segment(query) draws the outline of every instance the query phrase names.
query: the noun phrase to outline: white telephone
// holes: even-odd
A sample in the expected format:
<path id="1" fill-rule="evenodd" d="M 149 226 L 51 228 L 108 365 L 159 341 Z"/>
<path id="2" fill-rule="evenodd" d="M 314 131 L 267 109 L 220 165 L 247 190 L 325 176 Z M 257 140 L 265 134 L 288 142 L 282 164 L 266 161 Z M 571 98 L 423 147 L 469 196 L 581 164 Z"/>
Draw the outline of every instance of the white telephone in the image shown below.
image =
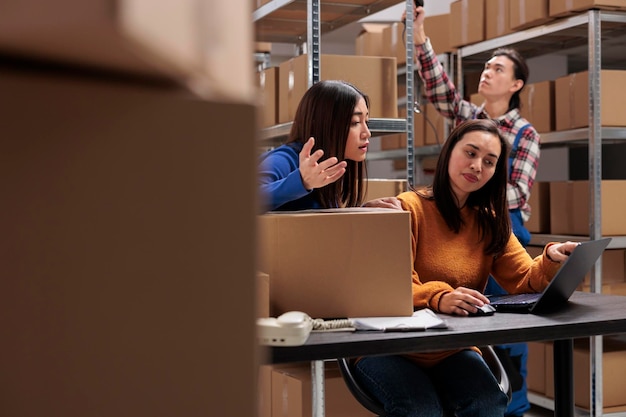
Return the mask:
<path id="1" fill-rule="evenodd" d="M 289 311 L 275 318 L 261 318 L 257 319 L 257 337 L 260 344 L 274 346 L 297 346 L 302 345 L 306 342 L 313 327 L 313 320 L 305 313 L 298 311 Z"/>

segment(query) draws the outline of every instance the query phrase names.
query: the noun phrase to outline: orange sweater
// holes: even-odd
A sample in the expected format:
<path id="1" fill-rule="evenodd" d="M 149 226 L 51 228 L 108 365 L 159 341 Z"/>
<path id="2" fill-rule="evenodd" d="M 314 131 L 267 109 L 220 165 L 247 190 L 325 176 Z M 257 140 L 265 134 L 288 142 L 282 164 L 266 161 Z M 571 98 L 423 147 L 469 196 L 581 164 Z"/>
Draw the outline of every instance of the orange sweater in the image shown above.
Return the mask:
<path id="1" fill-rule="evenodd" d="M 480 235 L 474 209 L 465 207 L 461 210 L 464 224 L 458 234 L 450 230 L 437 208 L 434 199 L 429 199 L 410 190 L 399 195 L 403 208 L 411 213 L 413 266 L 412 277 L 413 302 L 416 309 L 429 308 L 438 313 L 439 299 L 445 294 L 460 286 L 484 291 L 490 273 L 508 293 L 540 292 L 545 288 L 559 268 L 560 264 L 552 262 L 544 254 L 532 259 L 516 237 L 512 234 L 502 254 L 496 258 L 484 254 L 485 242 L 479 242 Z M 457 351 L 443 351 L 438 352 L 408 355 L 422 366 L 432 365 Z"/>

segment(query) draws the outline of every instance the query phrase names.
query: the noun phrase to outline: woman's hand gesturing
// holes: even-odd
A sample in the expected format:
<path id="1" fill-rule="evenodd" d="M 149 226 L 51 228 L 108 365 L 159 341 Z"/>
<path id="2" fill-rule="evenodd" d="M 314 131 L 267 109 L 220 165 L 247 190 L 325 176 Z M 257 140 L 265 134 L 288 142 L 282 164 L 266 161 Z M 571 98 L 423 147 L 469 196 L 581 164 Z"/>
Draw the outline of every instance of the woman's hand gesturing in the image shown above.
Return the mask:
<path id="1" fill-rule="evenodd" d="M 320 148 L 311 154 L 315 142 L 312 136 L 304 145 L 302 150 L 299 155 L 299 168 L 304 187 L 308 190 L 323 187 L 338 180 L 345 172 L 347 164 L 345 161 L 338 161 L 338 157 L 331 157 L 323 161 L 319 162 L 324 153 Z"/>

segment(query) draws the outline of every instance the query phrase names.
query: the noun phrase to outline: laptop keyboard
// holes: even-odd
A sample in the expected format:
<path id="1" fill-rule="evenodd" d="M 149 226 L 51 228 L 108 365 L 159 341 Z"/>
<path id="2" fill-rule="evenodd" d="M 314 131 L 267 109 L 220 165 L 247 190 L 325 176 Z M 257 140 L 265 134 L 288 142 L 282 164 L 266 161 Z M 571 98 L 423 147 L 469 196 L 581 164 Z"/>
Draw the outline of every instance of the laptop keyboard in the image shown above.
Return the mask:
<path id="1" fill-rule="evenodd" d="M 530 303 L 534 302 L 539 298 L 540 294 L 532 293 L 525 293 L 523 294 L 519 294 L 500 296 L 494 296 L 490 297 L 491 303 L 504 304 L 511 304 Z"/>

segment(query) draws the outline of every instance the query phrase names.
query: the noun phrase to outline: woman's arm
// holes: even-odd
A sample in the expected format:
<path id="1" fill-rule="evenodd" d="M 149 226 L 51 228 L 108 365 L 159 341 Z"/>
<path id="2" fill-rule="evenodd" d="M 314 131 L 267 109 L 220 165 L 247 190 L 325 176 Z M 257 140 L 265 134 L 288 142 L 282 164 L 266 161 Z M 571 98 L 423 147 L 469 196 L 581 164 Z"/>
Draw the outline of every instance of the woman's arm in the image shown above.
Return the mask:
<path id="1" fill-rule="evenodd" d="M 293 149 L 287 146 L 283 146 L 267 154 L 261 162 L 259 168 L 259 185 L 261 197 L 261 205 L 267 210 L 273 210 L 289 202 L 306 196 L 310 191 L 305 188 L 298 167 L 298 153 Z"/>

